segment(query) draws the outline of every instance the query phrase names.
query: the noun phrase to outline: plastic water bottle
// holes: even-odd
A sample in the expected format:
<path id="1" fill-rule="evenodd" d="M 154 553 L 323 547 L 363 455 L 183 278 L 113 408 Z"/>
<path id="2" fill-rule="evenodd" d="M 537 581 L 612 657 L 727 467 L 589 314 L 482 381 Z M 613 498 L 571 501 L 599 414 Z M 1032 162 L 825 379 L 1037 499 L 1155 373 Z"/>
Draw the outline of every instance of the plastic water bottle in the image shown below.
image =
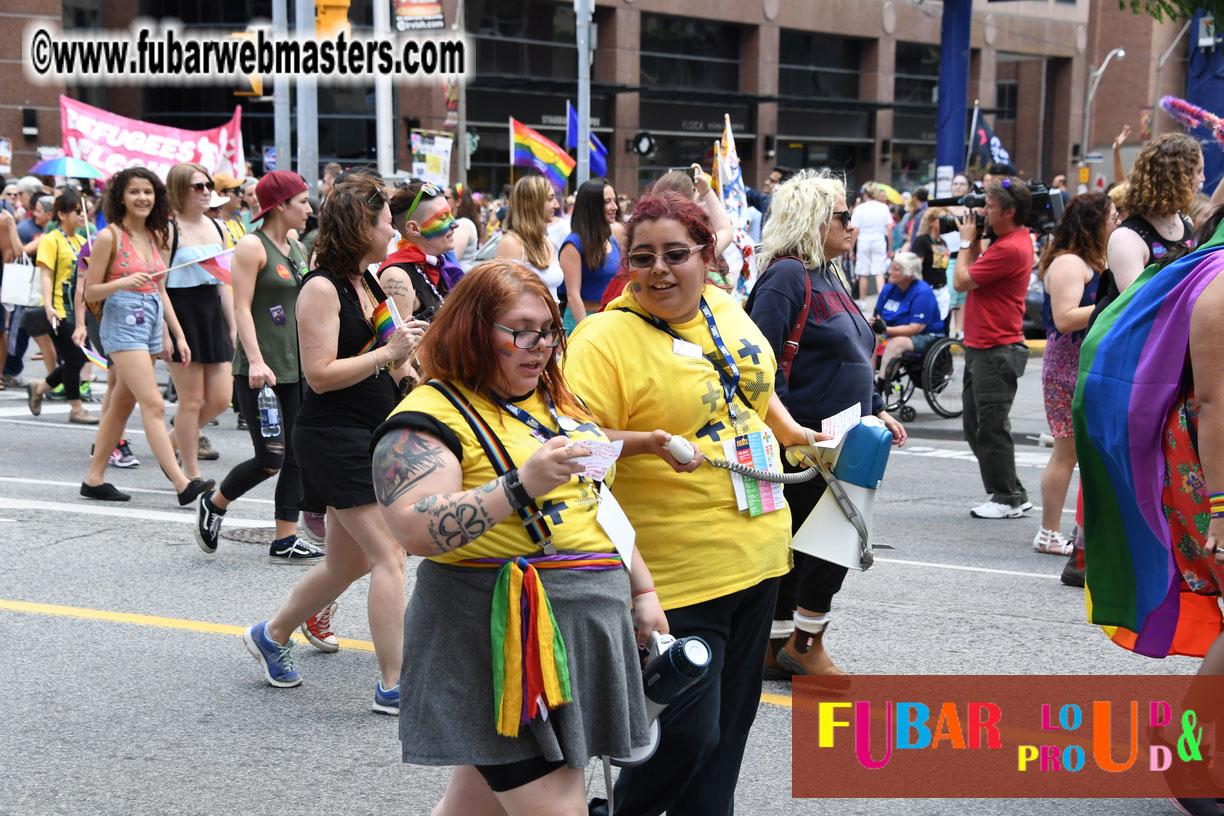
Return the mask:
<path id="1" fill-rule="evenodd" d="M 258 396 L 258 405 L 261 435 L 266 438 L 277 437 L 281 435 L 280 406 L 278 398 L 270 386 L 265 383 Z"/>

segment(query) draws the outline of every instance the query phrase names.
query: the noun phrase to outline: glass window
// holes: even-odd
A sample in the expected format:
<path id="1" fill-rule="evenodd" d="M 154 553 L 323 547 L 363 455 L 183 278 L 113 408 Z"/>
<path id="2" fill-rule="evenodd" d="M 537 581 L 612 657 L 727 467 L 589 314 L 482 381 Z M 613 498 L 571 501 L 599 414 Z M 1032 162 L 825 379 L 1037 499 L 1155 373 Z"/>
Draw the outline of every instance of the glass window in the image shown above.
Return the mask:
<path id="1" fill-rule="evenodd" d="M 997 121 L 1015 121 L 1017 112 L 1018 82 L 1014 80 L 998 81 L 996 87 L 996 105 L 997 111 L 996 115 Z"/>
<path id="2" fill-rule="evenodd" d="M 643 14 L 641 20 L 641 83 L 642 87 L 726 91 L 738 91 L 740 86 L 740 32 L 736 26 L 707 21 Z"/>
<path id="3" fill-rule="evenodd" d="M 783 96 L 853 99 L 859 98 L 861 59 L 861 41 L 848 38 L 802 31 L 784 30 L 780 34 L 779 61 L 779 93 Z"/>
<path id="4" fill-rule="evenodd" d="M 938 83 L 940 52 L 937 45 L 903 42 L 896 43 L 895 64 L 894 99 L 897 104 L 910 105 L 934 105 L 936 101 L 936 90 Z"/>
<path id="5" fill-rule="evenodd" d="M 469 33 L 477 36 L 502 39 L 507 38 L 551 42 L 576 48 L 575 17 L 572 4 L 565 4 L 552 0 L 466 0 L 465 13 L 465 25 Z"/>

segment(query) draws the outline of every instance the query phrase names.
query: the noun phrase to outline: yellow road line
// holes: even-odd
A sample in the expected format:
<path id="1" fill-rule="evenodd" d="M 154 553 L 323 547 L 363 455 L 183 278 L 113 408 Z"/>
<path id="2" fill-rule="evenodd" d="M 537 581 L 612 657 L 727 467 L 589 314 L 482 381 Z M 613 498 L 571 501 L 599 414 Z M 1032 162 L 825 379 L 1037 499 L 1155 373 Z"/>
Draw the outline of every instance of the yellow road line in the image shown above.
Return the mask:
<path id="1" fill-rule="evenodd" d="M 246 627 L 150 615 L 0 599 L 0 610 L 36 614 L 133 624 L 160 628 L 239 636 L 245 631 Z M 760 702 L 785 707 L 792 707 L 791 696 L 763 692 Z M 338 638 L 342 647 L 363 651 L 374 652 L 372 641 Z M 304 642 L 304 638 L 295 633 L 296 640 Z"/>

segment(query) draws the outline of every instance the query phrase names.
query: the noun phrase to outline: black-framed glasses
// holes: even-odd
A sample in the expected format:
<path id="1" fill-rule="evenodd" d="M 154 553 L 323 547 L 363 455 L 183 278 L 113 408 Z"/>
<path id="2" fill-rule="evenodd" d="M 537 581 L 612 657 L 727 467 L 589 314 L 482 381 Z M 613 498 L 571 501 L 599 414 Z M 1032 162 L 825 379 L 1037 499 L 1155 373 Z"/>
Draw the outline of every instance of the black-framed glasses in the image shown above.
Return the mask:
<path id="1" fill-rule="evenodd" d="M 839 219 L 844 230 L 850 226 L 852 218 L 852 214 L 850 210 L 843 210 L 841 211 L 837 211 L 832 214 L 832 217 Z"/>
<path id="2" fill-rule="evenodd" d="M 201 193 L 207 190 L 212 192 L 215 188 L 215 183 L 212 181 L 201 183 L 195 183 L 190 185 L 197 193 Z"/>
<path id="3" fill-rule="evenodd" d="M 421 186 L 412 203 L 406 212 L 405 216 L 405 220 L 410 219 L 422 198 L 432 198 L 438 195 L 441 191 L 437 186 L 428 182 L 424 182 Z"/>
<path id="4" fill-rule="evenodd" d="M 543 331 L 531 330 L 515 330 L 499 324 L 493 323 L 494 327 L 511 335 L 516 348 L 527 350 L 534 349 L 541 341 L 547 349 L 555 348 L 560 342 L 563 329 L 554 328 Z"/>
<path id="5" fill-rule="evenodd" d="M 707 245 L 699 245 L 691 247 L 667 249 L 661 253 L 655 253 L 642 251 L 630 253 L 627 259 L 630 267 L 638 269 L 649 269 L 654 267 L 657 258 L 662 257 L 668 266 L 676 266 L 686 262 L 693 253 L 704 249 Z"/>

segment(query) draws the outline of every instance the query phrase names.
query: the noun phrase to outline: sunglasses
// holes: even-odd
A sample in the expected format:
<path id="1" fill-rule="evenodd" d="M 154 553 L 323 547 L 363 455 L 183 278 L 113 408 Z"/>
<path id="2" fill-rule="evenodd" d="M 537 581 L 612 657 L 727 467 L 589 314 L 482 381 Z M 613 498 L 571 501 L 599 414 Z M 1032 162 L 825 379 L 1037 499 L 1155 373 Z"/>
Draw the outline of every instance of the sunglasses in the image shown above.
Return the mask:
<path id="1" fill-rule="evenodd" d="M 215 185 L 213 181 L 209 181 L 204 183 L 194 183 L 189 186 L 198 193 L 202 193 L 206 190 L 211 191 L 215 190 Z"/>
<path id="2" fill-rule="evenodd" d="M 440 193 L 440 189 L 432 183 L 427 182 L 422 184 L 412 203 L 406 212 L 405 216 L 405 220 L 410 219 L 413 213 L 423 197 L 428 198 L 432 198 L 436 196 Z"/>
<path id="3" fill-rule="evenodd" d="M 843 210 L 841 211 L 837 211 L 832 214 L 832 217 L 840 220 L 843 229 L 849 228 L 852 218 L 852 214 L 850 210 Z"/>
<path id="4" fill-rule="evenodd" d="M 675 266 L 685 263 L 693 253 L 704 249 L 706 245 L 699 245 L 693 247 L 670 249 L 660 253 L 655 253 L 642 251 L 629 254 L 627 259 L 630 267 L 637 269 L 649 269 L 654 267 L 657 258 L 662 257 L 668 266 Z"/>
<path id="5" fill-rule="evenodd" d="M 380 208 L 389 201 L 388 196 L 381 188 L 377 188 L 365 202 L 365 206 L 371 208 Z"/>
<path id="6" fill-rule="evenodd" d="M 561 339 L 562 329 L 554 328 L 545 331 L 529 330 L 514 330 L 499 324 L 493 323 L 494 327 L 511 335 L 516 348 L 527 350 L 535 348 L 541 341 L 546 348 L 554 348 L 559 344 Z"/>

